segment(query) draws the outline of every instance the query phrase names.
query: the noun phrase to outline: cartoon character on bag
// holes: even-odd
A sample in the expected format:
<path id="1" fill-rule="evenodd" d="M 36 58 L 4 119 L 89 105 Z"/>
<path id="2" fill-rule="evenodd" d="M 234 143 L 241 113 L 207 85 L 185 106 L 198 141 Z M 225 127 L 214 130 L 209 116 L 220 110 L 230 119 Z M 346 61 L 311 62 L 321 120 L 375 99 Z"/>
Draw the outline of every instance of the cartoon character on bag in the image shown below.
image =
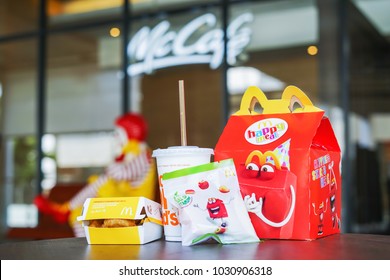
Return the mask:
<path id="1" fill-rule="evenodd" d="M 292 233 L 293 225 L 293 215 L 295 207 L 296 181 L 296 177 L 286 166 L 282 166 L 274 152 L 266 151 L 264 154 L 256 149 L 250 153 L 242 167 L 239 179 L 240 187 L 243 197 L 253 225 L 259 238 L 280 238 L 282 235 L 287 236 Z"/>
<path id="2" fill-rule="evenodd" d="M 336 202 L 336 198 L 337 184 L 336 179 L 333 168 L 334 166 L 334 162 L 332 161 L 329 165 L 328 167 L 330 171 L 331 176 L 329 186 L 330 193 L 329 196 L 330 205 L 332 220 L 332 226 L 334 229 L 337 225 L 337 228 L 340 228 L 340 220 L 337 214 L 335 203 Z"/>
<path id="3" fill-rule="evenodd" d="M 324 220 L 324 214 L 327 210 L 327 209 L 326 205 L 328 200 L 327 199 L 325 204 L 324 206 L 324 202 L 321 202 L 316 211 L 316 207 L 314 203 L 312 205 L 314 209 L 314 214 L 319 217 L 318 228 L 318 235 L 322 235 L 323 234 Z"/>
<path id="4" fill-rule="evenodd" d="M 225 232 L 226 231 L 227 223 L 227 222 L 223 219 L 228 217 L 228 215 L 226 207 L 223 201 L 223 200 L 216 198 L 209 198 L 208 201 L 207 205 L 207 209 L 209 214 L 209 217 L 214 220 L 216 219 L 220 219 L 221 223 L 215 233 L 221 234 Z"/>
<path id="5" fill-rule="evenodd" d="M 226 232 L 228 224 L 227 222 L 228 214 L 225 204 L 226 204 L 222 199 L 217 198 L 213 197 L 209 197 L 207 202 L 206 209 L 201 209 L 198 204 L 193 205 L 203 211 L 207 210 L 208 214 L 209 215 L 208 220 L 214 224 L 219 222 L 218 226 L 214 233 L 218 234 L 222 234 Z M 230 198 L 229 202 L 227 203 L 228 205 L 233 199 L 234 198 Z"/>
<path id="6" fill-rule="evenodd" d="M 226 232 L 228 224 L 227 221 L 228 216 L 228 212 L 226 206 L 230 204 L 230 202 L 235 198 L 229 197 L 229 202 L 226 202 L 222 199 L 213 196 L 208 198 L 206 207 L 207 208 L 203 209 L 197 204 L 192 205 L 203 211 L 207 211 L 208 215 L 208 220 L 213 224 L 218 224 L 218 226 L 214 233 L 217 234 L 222 234 Z M 202 180 L 198 183 L 198 187 L 203 191 L 209 189 L 209 181 Z M 225 194 L 229 193 L 231 191 L 225 186 L 221 186 L 217 189 L 220 193 Z M 234 176 L 234 172 L 229 169 L 224 169 L 225 177 Z"/>

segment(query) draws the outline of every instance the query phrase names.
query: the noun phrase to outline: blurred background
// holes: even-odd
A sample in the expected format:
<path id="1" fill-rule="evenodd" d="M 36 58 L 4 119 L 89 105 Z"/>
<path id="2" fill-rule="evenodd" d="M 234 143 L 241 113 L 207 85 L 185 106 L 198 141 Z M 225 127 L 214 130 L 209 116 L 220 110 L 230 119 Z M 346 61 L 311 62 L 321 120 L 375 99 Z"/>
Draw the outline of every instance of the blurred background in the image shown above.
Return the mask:
<path id="1" fill-rule="evenodd" d="M 230 114 L 238 110 L 243 92 L 250 85 L 258 86 L 271 98 L 279 98 L 285 86 L 294 85 L 302 89 L 318 107 L 324 108 L 331 121 L 343 154 L 342 175 L 342 232 L 390 234 L 390 16 L 390 0 L 285 0 L 281 1 L 175 0 L 0 0 L 0 224 L 1 240 L 17 240 L 68 237 L 73 233 L 64 225 L 50 226 L 50 221 L 40 215 L 33 204 L 34 197 L 41 192 L 64 200 L 84 185 L 89 175 L 101 172 L 113 158 L 113 124 L 116 117 L 127 111 L 142 113 L 149 125 L 148 142 L 152 149 L 180 145 L 178 81 L 185 80 L 188 144 L 214 148 Z"/>

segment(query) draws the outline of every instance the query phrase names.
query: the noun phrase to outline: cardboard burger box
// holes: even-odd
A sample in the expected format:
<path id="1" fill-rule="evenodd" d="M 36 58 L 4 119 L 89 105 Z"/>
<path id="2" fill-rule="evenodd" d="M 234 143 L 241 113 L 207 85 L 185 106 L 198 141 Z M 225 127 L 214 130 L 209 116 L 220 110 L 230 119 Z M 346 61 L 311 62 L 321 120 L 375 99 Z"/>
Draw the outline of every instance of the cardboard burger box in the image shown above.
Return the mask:
<path id="1" fill-rule="evenodd" d="M 144 197 L 114 197 L 110 198 L 88 198 L 84 204 L 82 213 L 77 220 L 82 222 L 88 244 L 144 244 L 161 238 L 163 231 L 161 212 L 161 205 L 158 203 Z"/>

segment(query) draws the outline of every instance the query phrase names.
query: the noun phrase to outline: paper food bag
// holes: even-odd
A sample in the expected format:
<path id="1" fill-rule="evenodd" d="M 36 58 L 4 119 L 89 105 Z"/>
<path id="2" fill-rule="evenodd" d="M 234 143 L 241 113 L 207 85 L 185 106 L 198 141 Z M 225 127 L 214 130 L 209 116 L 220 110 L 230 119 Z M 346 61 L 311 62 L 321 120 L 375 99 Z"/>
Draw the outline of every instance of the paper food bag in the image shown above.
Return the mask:
<path id="1" fill-rule="evenodd" d="M 223 161 L 210 163 L 182 169 L 164 174 L 162 179 L 164 183 L 167 200 L 178 209 L 178 214 L 179 220 L 182 226 L 182 246 L 189 246 L 204 242 L 213 239 L 219 243 L 224 244 L 258 242 L 260 241 L 251 222 L 242 197 L 240 193 L 236 172 L 233 160 L 229 159 Z"/>
<path id="2" fill-rule="evenodd" d="M 241 103 L 240 110 L 230 117 L 221 135 L 215 148 L 215 161 L 233 158 L 237 170 L 237 174 L 241 192 L 257 234 L 260 238 L 283 239 L 302 239 L 309 240 L 340 232 L 341 186 L 340 166 L 341 154 L 339 146 L 328 118 L 324 116 L 324 111 L 314 106 L 309 98 L 299 89 L 293 86 L 288 86 L 283 93 L 281 99 L 268 99 L 262 91 L 256 87 L 249 87 L 243 96 Z M 254 111 L 257 104 L 262 108 L 262 112 Z"/>

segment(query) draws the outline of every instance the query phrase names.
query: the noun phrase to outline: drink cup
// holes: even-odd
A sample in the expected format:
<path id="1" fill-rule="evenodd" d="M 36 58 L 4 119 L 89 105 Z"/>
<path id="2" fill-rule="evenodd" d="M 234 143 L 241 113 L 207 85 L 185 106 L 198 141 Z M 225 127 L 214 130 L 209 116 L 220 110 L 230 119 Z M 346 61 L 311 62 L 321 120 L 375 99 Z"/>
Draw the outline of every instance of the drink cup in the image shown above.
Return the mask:
<path id="1" fill-rule="evenodd" d="M 159 184 L 163 218 L 165 240 L 170 241 L 181 241 L 181 226 L 174 208 L 167 200 L 164 194 L 164 187 L 161 179 L 163 174 L 169 172 L 188 167 L 209 163 L 211 159 L 211 155 L 213 154 L 213 149 L 207 148 L 200 148 L 196 146 L 173 146 L 166 149 L 158 149 L 154 150 L 152 156 L 156 158 L 157 170 L 159 177 Z"/>

